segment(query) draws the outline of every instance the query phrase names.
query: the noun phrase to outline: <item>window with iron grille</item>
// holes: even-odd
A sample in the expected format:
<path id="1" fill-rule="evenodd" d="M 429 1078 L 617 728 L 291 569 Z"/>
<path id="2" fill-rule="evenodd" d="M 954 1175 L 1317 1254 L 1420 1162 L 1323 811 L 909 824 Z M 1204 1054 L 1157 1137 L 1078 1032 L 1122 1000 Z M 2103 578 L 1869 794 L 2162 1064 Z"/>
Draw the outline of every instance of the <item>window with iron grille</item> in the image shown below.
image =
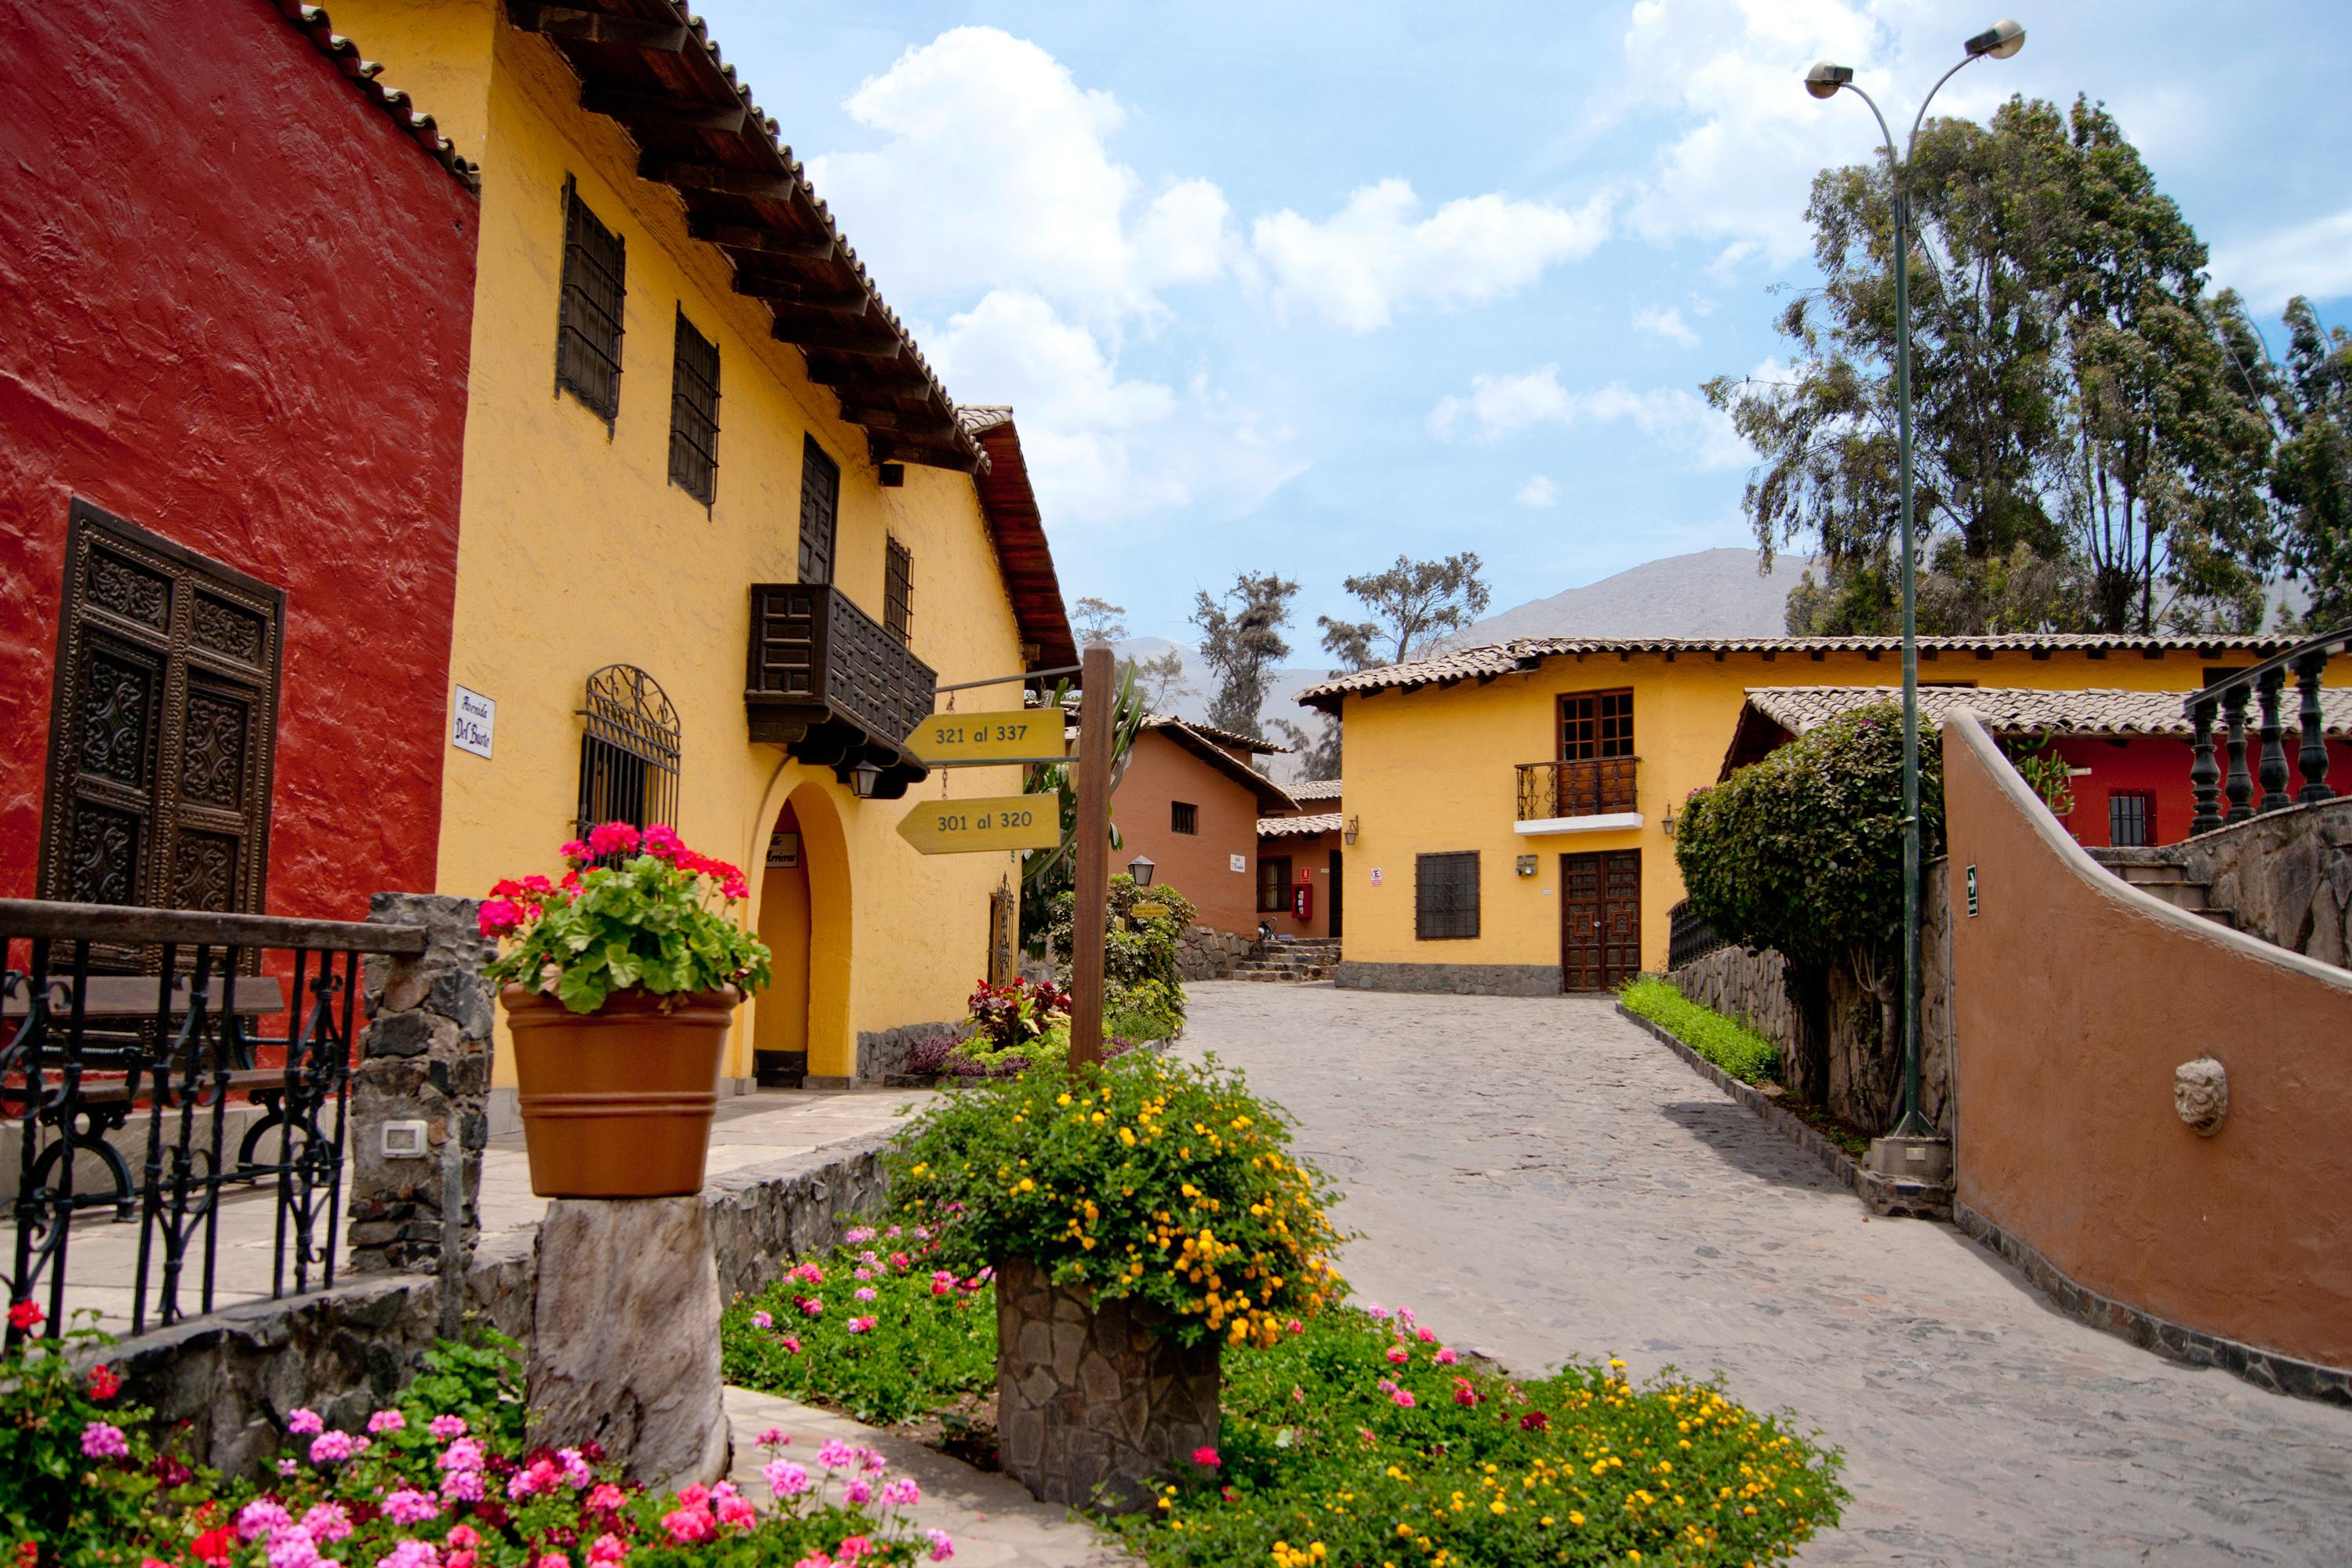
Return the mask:
<path id="1" fill-rule="evenodd" d="M 1197 835 L 1199 831 L 1197 804 L 1171 801 L 1171 832 L 1183 835 Z"/>
<path id="2" fill-rule="evenodd" d="M 575 182 L 567 176 L 565 187 L 565 246 L 562 275 L 556 381 L 558 394 L 569 389 L 611 426 L 617 414 L 625 291 L 625 246 L 621 237 L 603 225 L 578 196 Z"/>
<path id="3" fill-rule="evenodd" d="M 1425 941 L 1476 938 L 1479 934 L 1479 857 L 1477 852 L 1447 852 L 1416 857 L 1416 939 Z"/>
<path id="4" fill-rule="evenodd" d="M 799 580 L 804 584 L 827 584 L 832 582 L 839 488 L 839 468 L 811 437 L 804 437 L 800 530 Z"/>
<path id="5" fill-rule="evenodd" d="M 584 706 L 576 832 L 583 837 L 598 824 L 623 820 L 640 829 L 656 822 L 676 824 L 681 735 L 677 712 L 656 680 L 639 668 L 616 664 L 601 668 L 588 679 Z"/>
<path id="6" fill-rule="evenodd" d="M 2116 847 L 2146 847 L 2154 845 L 2154 796 L 2151 791 L 2111 791 L 2108 795 L 2109 819 L 2109 845 Z"/>
<path id="7" fill-rule="evenodd" d="M 1567 694 L 1559 698 L 1559 759 L 1569 761 L 1634 756 L 1633 693 L 1629 690 Z"/>
<path id="8" fill-rule="evenodd" d="M 911 552 L 893 537 L 886 540 L 885 626 L 903 643 L 910 642 L 911 605 Z"/>
<path id="9" fill-rule="evenodd" d="M 1292 860 L 1287 857 L 1261 858 L 1258 866 L 1257 890 L 1257 910 L 1262 913 L 1286 912 L 1291 909 L 1289 888 L 1292 872 Z"/>
<path id="10" fill-rule="evenodd" d="M 714 502 L 719 388 L 719 363 L 717 344 L 704 337 L 684 315 L 681 308 L 677 316 L 669 466 L 669 479 L 708 507 Z"/>

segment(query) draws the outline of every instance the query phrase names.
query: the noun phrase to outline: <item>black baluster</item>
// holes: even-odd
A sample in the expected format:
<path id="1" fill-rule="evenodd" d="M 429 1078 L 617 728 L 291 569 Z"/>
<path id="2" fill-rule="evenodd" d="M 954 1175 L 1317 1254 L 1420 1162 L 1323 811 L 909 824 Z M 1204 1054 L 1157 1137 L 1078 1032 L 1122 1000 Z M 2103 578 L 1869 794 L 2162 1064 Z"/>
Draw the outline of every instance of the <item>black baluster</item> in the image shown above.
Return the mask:
<path id="1" fill-rule="evenodd" d="M 2328 762 L 2320 695 L 2320 677 L 2328 658 L 2324 647 L 2306 653 L 2295 664 L 2300 700 L 2301 743 L 2297 763 L 2305 783 L 2296 798 L 2305 804 L 2333 799 L 2334 794 L 2326 783 Z"/>
<path id="2" fill-rule="evenodd" d="M 166 942 L 160 949 L 158 992 L 151 1044 L 152 1057 L 145 1066 L 150 1087 L 146 1144 L 140 1194 L 139 1234 L 134 1277 L 132 1334 L 143 1332 L 158 1231 L 168 1227 L 169 1218 L 160 1212 L 164 1200 L 163 1121 L 170 1096 L 170 1055 L 174 1037 L 172 1016 L 178 944 Z M 128 1087 L 134 1104 L 142 1074 L 140 1065 L 134 1062 Z"/>
<path id="3" fill-rule="evenodd" d="M 2192 710 L 2192 764 L 2190 772 L 2194 809 L 2190 829 L 2191 836 L 2213 830 L 2223 825 L 2219 805 L 2221 772 L 2215 759 L 2213 733 L 2217 704 L 2210 699 L 2196 702 Z"/>
<path id="4" fill-rule="evenodd" d="M 2230 805 L 2223 818 L 2225 824 L 2233 824 L 2252 818 L 2253 786 L 2247 758 L 2247 707 L 2252 685 L 2242 680 L 2226 688 L 2222 700 L 2226 735 L 2227 770 L 2223 791 Z"/>
<path id="5" fill-rule="evenodd" d="M 2259 679 L 2260 728 L 2259 778 L 2263 792 L 2258 810 L 2264 814 L 2284 809 L 2294 804 L 2285 789 L 2289 774 L 2280 721 L 2280 696 L 2286 674 L 2283 667 L 2267 669 Z"/>

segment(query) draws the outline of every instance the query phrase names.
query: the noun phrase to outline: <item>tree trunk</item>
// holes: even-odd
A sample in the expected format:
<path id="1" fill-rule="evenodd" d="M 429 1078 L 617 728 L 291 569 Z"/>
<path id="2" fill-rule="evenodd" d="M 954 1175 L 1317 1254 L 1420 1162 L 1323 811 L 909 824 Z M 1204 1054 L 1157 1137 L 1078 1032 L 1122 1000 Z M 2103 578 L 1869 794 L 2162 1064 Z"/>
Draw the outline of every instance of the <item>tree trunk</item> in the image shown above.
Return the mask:
<path id="1" fill-rule="evenodd" d="M 1792 1037 L 1786 1048 L 1783 1068 L 1784 1085 L 1794 1098 L 1814 1104 L 1826 1104 L 1829 1089 L 1831 1004 L 1826 966 L 1785 960 L 1782 984 L 1791 1005 Z"/>

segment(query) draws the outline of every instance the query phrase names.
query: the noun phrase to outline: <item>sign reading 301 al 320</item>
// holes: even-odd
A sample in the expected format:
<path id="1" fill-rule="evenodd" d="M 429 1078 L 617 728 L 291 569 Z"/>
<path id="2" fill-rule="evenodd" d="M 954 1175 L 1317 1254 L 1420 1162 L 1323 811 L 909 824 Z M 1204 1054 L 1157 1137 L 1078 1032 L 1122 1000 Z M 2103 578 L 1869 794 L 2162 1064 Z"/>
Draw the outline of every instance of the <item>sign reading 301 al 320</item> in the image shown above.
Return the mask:
<path id="1" fill-rule="evenodd" d="M 1058 846 L 1061 838 L 1058 795 L 1048 794 L 920 802 L 903 816 L 897 831 L 919 850 L 926 854 L 1040 849 Z"/>

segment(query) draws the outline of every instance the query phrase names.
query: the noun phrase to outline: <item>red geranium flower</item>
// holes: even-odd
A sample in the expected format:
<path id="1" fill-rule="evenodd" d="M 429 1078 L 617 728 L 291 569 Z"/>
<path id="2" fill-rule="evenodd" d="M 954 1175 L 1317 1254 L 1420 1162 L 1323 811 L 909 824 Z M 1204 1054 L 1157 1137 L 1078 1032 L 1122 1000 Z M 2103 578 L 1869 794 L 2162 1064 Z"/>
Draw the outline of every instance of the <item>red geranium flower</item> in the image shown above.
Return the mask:
<path id="1" fill-rule="evenodd" d="M 121 1382 L 120 1376 L 108 1365 L 100 1363 L 90 1368 L 87 1378 L 89 1392 L 93 1399 L 102 1402 L 111 1399 L 120 1392 Z"/>
<path id="2" fill-rule="evenodd" d="M 13 1304 L 8 1312 L 8 1321 L 12 1327 L 21 1331 L 29 1331 L 46 1321 L 46 1315 L 37 1304 L 29 1300 L 21 1300 Z"/>
<path id="3" fill-rule="evenodd" d="M 233 1524 L 220 1526 L 198 1535 L 192 1543 L 191 1552 L 196 1559 L 207 1564 L 223 1565 L 230 1563 L 231 1555 L 240 1540 L 236 1528 Z"/>

